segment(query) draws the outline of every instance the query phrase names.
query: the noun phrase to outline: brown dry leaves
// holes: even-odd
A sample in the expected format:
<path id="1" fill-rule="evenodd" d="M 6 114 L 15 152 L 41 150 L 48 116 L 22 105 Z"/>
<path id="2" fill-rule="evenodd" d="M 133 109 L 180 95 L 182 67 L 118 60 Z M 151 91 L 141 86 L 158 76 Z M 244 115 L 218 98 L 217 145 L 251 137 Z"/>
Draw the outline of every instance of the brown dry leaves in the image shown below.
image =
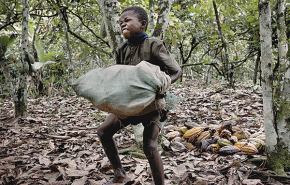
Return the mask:
<path id="1" fill-rule="evenodd" d="M 13 106 L 10 100 L 6 99 L 1 103 L 0 126 L 0 184 L 71 184 L 75 185 L 92 184 L 102 184 L 112 179 L 113 173 L 109 161 L 105 156 L 96 133 L 96 128 L 106 118 L 107 114 L 96 109 L 87 101 L 74 95 L 70 96 L 59 95 L 51 98 L 45 97 L 29 100 L 28 112 L 30 116 L 25 119 L 13 118 Z M 227 89 L 217 85 L 211 88 L 198 88 L 196 82 L 188 85 L 181 85 L 171 90 L 183 99 L 181 103 L 176 110 L 170 112 L 168 124 L 163 133 L 173 130 L 185 125 L 220 125 L 226 121 L 252 132 L 260 131 L 262 123 L 262 110 L 261 93 L 253 91 L 250 86 L 237 89 Z M 271 178 L 260 178 L 253 174 L 244 172 L 238 169 L 255 170 L 267 170 L 263 162 L 253 164 L 245 161 L 250 157 L 246 155 L 232 155 L 226 156 L 205 152 L 201 152 L 193 146 L 183 147 L 178 146 L 161 152 L 165 170 L 166 184 L 261 184 L 266 181 L 279 183 Z M 149 165 L 147 160 L 121 154 L 121 159 L 125 169 L 130 177 L 135 180 L 135 184 L 153 184 Z M 126 148 L 135 145 L 131 128 L 129 127 L 116 134 L 116 140 L 119 148 Z M 265 158 L 262 154 L 254 157 Z"/>

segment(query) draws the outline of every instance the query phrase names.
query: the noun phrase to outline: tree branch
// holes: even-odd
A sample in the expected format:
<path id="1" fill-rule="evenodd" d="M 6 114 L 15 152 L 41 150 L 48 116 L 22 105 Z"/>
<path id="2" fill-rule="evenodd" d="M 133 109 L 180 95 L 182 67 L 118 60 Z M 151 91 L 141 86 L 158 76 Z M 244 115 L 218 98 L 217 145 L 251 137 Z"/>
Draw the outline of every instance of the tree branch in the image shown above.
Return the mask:
<path id="1" fill-rule="evenodd" d="M 96 47 L 80 36 L 72 31 L 70 28 L 68 21 L 68 18 L 66 12 L 66 8 L 62 8 L 60 11 L 60 12 L 63 16 L 65 24 L 66 22 L 67 27 L 67 31 L 76 38 L 80 40 L 82 42 L 95 49 L 112 57 L 112 54 Z"/>
<path id="2" fill-rule="evenodd" d="M 190 56 L 191 56 L 191 55 L 193 51 L 199 44 L 199 42 L 196 42 L 196 38 L 194 37 L 191 42 L 191 48 L 187 57 L 185 61 L 188 61 Z"/>
<path id="3" fill-rule="evenodd" d="M 68 28 L 68 32 L 76 38 L 80 40 L 82 42 L 95 49 L 106 54 L 110 56 L 112 56 L 112 54 L 103 50 L 98 48 L 90 43 L 86 40 L 84 39 L 80 36 L 75 33 L 69 29 Z"/>
<path id="4" fill-rule="evenodd" d="M 183 64 L 180 66 L 185 67 L 186 67 L 198 65 L 213 65 L 218 63 L 210 63 L 206 64 L 202 62 L 200 63 L 195 63 L 187 64 Z"/>
<path id="5" fill-rule="evenodd" d="M 99 39 L 109 47 L 110 47 L 109 43 L 104 40 L 99 36 L 90 28 L 87 26 L 89 25 L 87 25 L 83 22 L 83 18 L 81 17 L 77 14 L 70 10 L 69 11 L 69 12 L 76 16 L 77 17 L 78 17 L 82 24 L 83 25 L 96 37 Z"/>
<path id="6" fill-rule="evenodd" d="M 0 31 L 5 28 L 9 26 L 14 24 L 15 23 L 16 23 L 20 21 L 16 21 L 12 22 L 9 22 L 0 27 Z"/>
<path id="7" fill-rule="evenodd" d="M 32 14 L 33 13 L 29 14 L 32 16 L 43 17 L 49 17 L 47 18 L 52 17 L 56 17 L 58 14 L 57 13 L 52 15 L 46 15 Z"/>

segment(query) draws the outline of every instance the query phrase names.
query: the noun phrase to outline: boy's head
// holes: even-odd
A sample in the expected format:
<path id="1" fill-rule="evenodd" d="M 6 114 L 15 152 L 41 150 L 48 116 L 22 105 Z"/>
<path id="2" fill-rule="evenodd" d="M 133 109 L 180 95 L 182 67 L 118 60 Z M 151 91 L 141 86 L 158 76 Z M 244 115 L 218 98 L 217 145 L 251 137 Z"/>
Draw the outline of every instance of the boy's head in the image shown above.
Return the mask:
<path id="1" fill-rule="evenodd" d="M 136 6 L 131 6 L 133 7 L 129 7 L 123 10 L 120 17 L 120 23 L 122 34 L 123 34 L 125 38 L 129 39 L 135 35 L 139 33 L 145 32 L 147 29 L 148 21 L 148 17 L 147 13 L 143 8 Z"/>

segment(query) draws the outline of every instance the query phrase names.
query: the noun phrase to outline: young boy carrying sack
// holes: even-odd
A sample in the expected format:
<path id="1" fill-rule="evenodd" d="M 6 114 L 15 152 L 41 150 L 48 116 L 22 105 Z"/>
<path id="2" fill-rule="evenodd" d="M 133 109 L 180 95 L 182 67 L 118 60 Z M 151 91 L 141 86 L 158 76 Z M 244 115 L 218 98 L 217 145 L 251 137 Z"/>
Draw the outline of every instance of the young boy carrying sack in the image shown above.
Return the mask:
<path id="1" fill-rule="evenodd" d="M 145 10 L 140 7 L 135 6 L 126 8 L 121 14 L 120 21 L 120 25 L 123 36 L 128 40 L 119 47 L 116 52 L 116 58 L 117 64 L 132 65 L 136 65 L 142 61 L 146 61 L 155 65 L 159 66 L 161 70 L 167 73 L 171 79 L 171 83 L 176 82 L 182 73 L 181 68 L 166 48 L 163 41 L 156 38 L 148 38 L 148 36 L 145 32 L 148 24 L 148 16 Z M 164 125 L 163 117 L 157 109 L 142 116 L 131 116 L 124 119 L 119 118 L 114 114 L 110 114 L 102 124 L 98 128 L 97 132 L 106 154 L 113 167 L 114 175 L 114 179 L 105 184 L 118 183 L 124 183 L 129 179 L 121 163 L 113 136 L 116 132 L 130 124 L 135 125 L 141 123 L 144 125 L 143 140 L 143 150 L 149 162 L 151 169 L 155 185 L 164 185 L 164 172 L 162 160 L 157 147 L 158 145 L 158 135 Z"/>

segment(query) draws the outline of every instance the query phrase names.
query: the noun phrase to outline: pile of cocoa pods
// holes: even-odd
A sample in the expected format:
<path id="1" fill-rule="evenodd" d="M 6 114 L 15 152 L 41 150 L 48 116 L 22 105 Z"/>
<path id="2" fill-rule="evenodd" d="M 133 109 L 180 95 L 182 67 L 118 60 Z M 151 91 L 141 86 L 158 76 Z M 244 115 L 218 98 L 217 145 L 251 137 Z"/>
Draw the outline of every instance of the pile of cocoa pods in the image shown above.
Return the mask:
<path id="1" fill-rule="evenodd" d="M 165 135 L 167 142 L 163 142 L 163 147 L 169 148 L 181 151 L 184 149 L 189 149 L 198 148 L 202 152 L 208 151 L 209 152 L 218 153 L 224 155 L 228 155 L 238 153 L 238 152 L 243 154 L 252 155 L 263 153 L 265 149 L 265 134 L 262 132 L 251 133 L 238 127 L 234 127 L 229 123 L 216 128 L 212 128 L 199 126 L 194 127 L 189 129 L 185 126 L 181 127 L 174 131 L 168 131 Z"/>

